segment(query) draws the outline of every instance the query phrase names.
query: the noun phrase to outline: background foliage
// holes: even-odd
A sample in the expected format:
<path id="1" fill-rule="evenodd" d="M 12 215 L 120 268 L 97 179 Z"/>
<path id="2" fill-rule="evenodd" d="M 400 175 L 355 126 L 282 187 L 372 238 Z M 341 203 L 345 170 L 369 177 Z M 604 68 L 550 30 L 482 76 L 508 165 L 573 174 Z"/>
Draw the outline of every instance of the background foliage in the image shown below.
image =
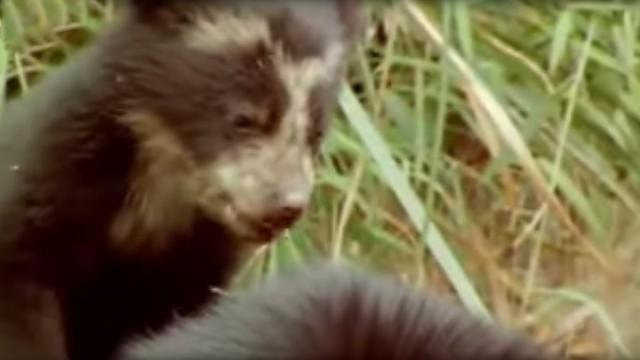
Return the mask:
<path id="1" fill-rule="evenodd" d="M 640 101 L 640 7 L 634 2 L 598 1 L 474 1 L 370 3 L 370 21 L 366 38 L 354 59 L 330 136 L 324 147 L 313 205 L 302 221 L 275 245 L 261 249 L 238 278 L 248 280 L 315 255 L 346 257 L 395 276 L 415 286 L 450 294 L 477 313 L 488 315 L 528 333 L 536 339 L 573 357 L 629 354 L 640 337 L 632 320 L 640 318 L 637 284 L 640 238 Z M 114 15 L 113 3 L 93 0 L 3 0 L 1 9 L 0 92 L 10 98 L 24 95 L 32 85 L 92 39 Z"/>

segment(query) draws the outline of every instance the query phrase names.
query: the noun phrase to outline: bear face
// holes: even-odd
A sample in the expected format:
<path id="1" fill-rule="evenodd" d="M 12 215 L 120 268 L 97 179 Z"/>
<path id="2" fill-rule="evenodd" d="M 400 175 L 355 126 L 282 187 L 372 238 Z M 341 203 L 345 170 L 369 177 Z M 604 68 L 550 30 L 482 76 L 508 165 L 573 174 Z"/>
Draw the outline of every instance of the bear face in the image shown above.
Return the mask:
<path id="1" fill-rule="evenodd" d="M 135 170 L 127 202 L 114 222 L 111 230 L 113 239 L 128 246 L 136 243 L 136 233 L 142 233 L 158 242 L 166 241 L 167 235 L 188 227 L 197 209 L 224 225 L 240 238 L 259 242 L 272 239 L 297 219 L 309 201 L 313 183 L 314 158 L 327 127 L 327 114 L 335 100 L 351 39 L 350 27 L 342 24 L 339 2 L 300 2 L 286 1 L 268 5 L 253 1 L 241 1 L 233 4 L 217 1 L 165 1 L 152 7 L 146 2 L 138 2 L 133 14 L 138 20 L 120 30 L 131 35 L 117 37 L 106 48 L 109 53 L 120 54 L 104 64 L 122 92 L 128 94 L 125 109 L 117 120 L 132 131 L 138 142 Z"/>

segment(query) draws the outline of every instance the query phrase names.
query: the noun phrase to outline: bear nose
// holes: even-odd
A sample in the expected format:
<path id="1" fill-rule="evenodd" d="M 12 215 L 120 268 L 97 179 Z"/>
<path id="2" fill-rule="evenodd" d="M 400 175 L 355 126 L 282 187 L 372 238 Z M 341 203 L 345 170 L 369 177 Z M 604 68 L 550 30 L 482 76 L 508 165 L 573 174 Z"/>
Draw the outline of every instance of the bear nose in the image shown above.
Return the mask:
<path id="1" fill-rule="evenodd" d="M 275 220 L 281 224 L 288 227 L 292 224 L 299 218 L 303 211 L 303 206 L 285 206 L 280 209 L 278 214 Z"/>
<path id="2" fill-rule="evenodd" d="M 305 182 L 300 181 L 288 184 L 286 188 L 280 191 L 272 193 L 270 201 L 271 205 L 271 211 L 265 217 L 265 221 L 277 228 L 285 228 L 290 226 L 298 219 L 308 203 L 310 195 L 310 186 Z"/>
<path id="3" fill-rule="evenodd" d="M 270 214 L 264 217 L 261 222 L 261 227 L 272 232 L 277 232 L 284 229 L 289 227 L 300 217 L 303 211 L 303 207 L 296 205 L 286 205 L 276 209 Z"/>

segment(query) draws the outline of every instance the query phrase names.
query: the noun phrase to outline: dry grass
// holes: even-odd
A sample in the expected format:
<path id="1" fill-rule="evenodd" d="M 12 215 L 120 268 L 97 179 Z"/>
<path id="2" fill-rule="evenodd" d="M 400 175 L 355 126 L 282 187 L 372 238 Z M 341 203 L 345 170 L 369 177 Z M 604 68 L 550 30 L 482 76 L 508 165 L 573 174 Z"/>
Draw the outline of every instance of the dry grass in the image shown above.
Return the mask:
<path id="1" fill-rule="evenodd" d="M 479 1 L 397 2 L 392 6 L 371 2 L 371 21 L 367 38 L 354 62 L 336 113 L 335 126 L 324 148 L 314 205 L 303 220 L 276 245 L 262 250 L 247 268 L 246 276 L 260 275 L 312 256 L 323 255 L 349 258 L 381 271 L 392 273 L 412 285 L 452 294 L 473 311 L 495 317 L 574 357 L 598 357 L 636 351 L 639 335 L 633 322 L 640 319 L 640 300 L 636 283 L 640 253 L 640 140 L 640 51 L 640 6 L 630 2 L 598 1 Z M 2 16 L 5 46 L 0 48 L 0 71 L 11 97 L 27 92 L 30 84 L 97 31 L 112 9 L 90 1 L 52 0 L 3 0 Z"/>

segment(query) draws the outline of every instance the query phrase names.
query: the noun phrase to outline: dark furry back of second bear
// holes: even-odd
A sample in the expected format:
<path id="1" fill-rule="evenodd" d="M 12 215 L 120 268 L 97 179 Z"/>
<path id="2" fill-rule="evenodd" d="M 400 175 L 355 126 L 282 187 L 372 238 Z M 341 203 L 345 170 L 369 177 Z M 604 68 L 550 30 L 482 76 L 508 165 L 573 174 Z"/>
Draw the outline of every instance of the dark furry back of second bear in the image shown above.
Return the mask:
<path id="1" fill-rule="evenodd" d="M 231 296 L 199 319 L 185 321 L 164 334 L 136 345 L 125 355 L 126 359 L 190 358 L 235 359 L 389 359 L 470 360 L 475 359 L 502 360 L 550 360 L 555 358 L 526 339 L 499 326 L 480 320 L 459 307 L 432 296 L 404 286 L 390 279 L 376 277 L 346 265 L 319 262 L 311 265 L 294 268 L 286 274 L 269 280 L 257 289 Z"/>

